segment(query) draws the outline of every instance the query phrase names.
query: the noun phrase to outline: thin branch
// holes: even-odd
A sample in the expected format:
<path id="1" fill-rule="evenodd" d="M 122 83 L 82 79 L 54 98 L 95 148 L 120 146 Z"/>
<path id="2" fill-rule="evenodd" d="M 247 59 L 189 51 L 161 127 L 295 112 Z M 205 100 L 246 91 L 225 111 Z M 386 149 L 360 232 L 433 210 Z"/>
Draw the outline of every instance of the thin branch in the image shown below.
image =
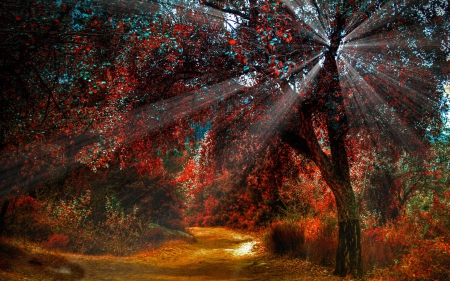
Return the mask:
<path id="1" fill-rule="evenodd" d="M 213 3 L 208 2 L 204 2 L 203 4 L 216 10 L 218 10 L 222 12 L 232 14 L 238 16 L 247 20 L 250 20 L 250 16 L 241 12 L 237 10 L 226 8 L 222 8 L 217 5 Z"/>
<path id="2" fill-rule="evenodd" d="M 312 3 L 315 9 L 318 14 L 318 19 L 324 31 L 326 32 L 325 26 L 322 20 L 323 20 L 323 16 L 322 15 L 321 10 L 317 2 L 317 1 L 313 0 L 315 1 L 312 1 Z"/>

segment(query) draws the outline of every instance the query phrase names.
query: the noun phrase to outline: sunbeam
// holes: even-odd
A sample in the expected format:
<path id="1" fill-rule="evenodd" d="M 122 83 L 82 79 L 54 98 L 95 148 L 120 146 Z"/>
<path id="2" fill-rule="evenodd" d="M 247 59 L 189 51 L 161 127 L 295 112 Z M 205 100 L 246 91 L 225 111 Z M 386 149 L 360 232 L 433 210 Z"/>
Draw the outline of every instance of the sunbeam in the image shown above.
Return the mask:
<path id="1" fill-rule="evenodd" d="M 441 46 L 441 41 L 431 39 L 425 40 L 418 40 L 414 38 L 418 35 L 422 34 L 424 31 L 423 27 L 417 26 L 411 26 L 400 31 L 398 30 L 393 30 L 384 32 L 381 34 L 375 34 L 365 37 L 361 39 L 351 41 L 343 44 L 344 48 L 356 48 L 360 51 L 364 51 L 365 49 L 373 50 L 375 53 L 380 47 L 385 48 L 393 48 L 430 49 L 430 48 L 437 49 Z"/>
<path id="2" fill-rule="evenodd" d="M 310 0 L 298 0 L 294 3 L 287 0 L 282 1 L 296 16 L 296 20 L 301 21 L 311 28 L 305 31 L 316 41 L 329 46 L 329 40 L 325 29 L 320 21 L 320 16 Z"/>
<path id="3" fill-rule="evenodd" d="M 416 145 L 421 142 L 412 131 L 402 124 L 401 119 L 382 97 L 380 91 L 369 84 L 347 60 L 343 59 L 345 66 L 345 71 L 341 67 L 340 74 L 347 72 L 342 77 L 342 88 L 349 92 L 347 99 L 346 106 L 349 115 L 354 120 L 363 120 L 364 127 L 371 132 L 372 136 L 377 138 L 379 133 L 385 133 L 410 151 L 414 150 L 411 144 Z M 418 104 L 411 103 L 412 110 L 418 110 Z"/>
<path id="4" fill-rule="evenodd" d="M 311 89 L 311 85 L 319 72 L 322 65 L 321 61 L 317 61 L 306 75 L 292 85 L 291 84 L 283 86 L 280 85 L 283 81 L 279 79 L 275 79 L 270 82 L 280 93 L 280 97 L 266 110 L 257 116 L 253 117 L 254 121 L 250 123 L 247 120 L 240 129 L 242 134 L 240 138 L 228 143 L 226 147 L 222 150 L 222 154 L 216 156 L 220 163 L 225 158 L 229 158 L 231 154 L 244 170 L 258 157 L 262 149 L 266 148 L 266 144 L 271 140 L 287 119 L 289 119 L 294 112 L 294 105 L 302 102 L 307 96 Z M 217 127 L 228 126 L 230 124 L 219 124 L 214 125 Z M 246 147 L 251 144 L 251 148 L 245 150 L 244 154 L 242 147 Z"/>
<path id="5" fill-rule="evenodd" d="M 389 2 L 384 4 L 376 10 L 373 14 L 360 24 L 348 34 L 344 37 L 343 42 L 349 42 L 353 41 L 357 39 L 361 39 L 372 32 L 390 23 L 392 23 L 403 16 L 402 12 L 413 4 L 417 2 L 416 0 L 409 0 L 405 1 L 399 0 L 393 0 Z"/>
<path id="6" fill-rule="evenodd" d="M 390 64 L 384 64 L 381 71 L 373 66 L 374 60 L 372 53 L 365 52 L 358 49 L 358 54 L 357 59 L 349 53 L 346 53 L 344 47 L 342 57 L 346 59 L 346 63 L 353 62 L 353 65 L 357 65 L 361 73 L 370 75 L 377 78 L 380 82 L 383 81 L 383 83 L 378 84 L 379 89 L 386 88 L 386 94 L 392 98 L 400 91 L 409 92 L 409 93 L 401 102 L 412 108 L 420 106 L 423 107 L 429 105 L 428 92 L 429 88 L 434 85 L 433 81 L 427 79 L 423 79 L 421 73 L 421 69 L 417 67 L 400 68 L 396 65 Z M 420 111 L 417 107 L 414 112 Z M 398 79 L 402 79 L 403 83 Z"/>
<path id="7" fill-rule="evenodd" d="M 121 126 L 110 120 L 108 120 L 96 126 L 98 129 L 90 133 L 90 136 L 83 136 L 72 141 L 69 148 L 75 151 L 81 151 L 87 149 L 92 149 L 96 151 L 96 155 L 102 155 L 104 158 L 106 153 L 114 153 L 119 147 L 124 146 L 131 142 L 148 134 L 174 124 L 184 118 L 210 106 L 215 102 L 226 100 L 246 87 L 240 84 L 233 79 L 231 79 L 187 94 L 176 96 L 168 100 L 163 100 L 150 105 L 137 108 L 123 116 L 120 121 Z M 5 170 L 0 173 L 0 181 L 7 181 L 8 175 L 15 174 L 19 174 L 24 167 L 23 163 L 20 162 L 15 164 L 11 164 L 11 168 Z M 38 182 L 48 176 L 48 172 L 43 171 L 30 182 L 28 178 L 24 178 L 15 186 L 18 188 Z M 38 154 L 32 162 L 37 162 L 52 163 L 57 160 L 46 150 Z M 131 128 L 126 129 L 126 135 L 119 134 L 120 127 L 134 124 L 139 122 L 146 122 L 145 130 L 136 131 Z M 73 163 L 75 160 L 85 164 L 94 164 L 96 160 L 92 159 L 92 157 L 98 158 L 92 154 L 87 157 L 81 157 L 77 154 L 76 159 L 68 159 L 68 163 Z M 101 144 L 101 135 L 110 134 L 116 136 Z M 13 186 L 8 184 L 9 188 L 0 191 L 0 196 L 7 194 L 12 190 Z M 48 143 L 57 143 L 57 140 L 47 139 Z M 6 153 L 2 153 L 2 157 L 7 157 Z M 60 169 L 66 169 L 62 165 Z"/>

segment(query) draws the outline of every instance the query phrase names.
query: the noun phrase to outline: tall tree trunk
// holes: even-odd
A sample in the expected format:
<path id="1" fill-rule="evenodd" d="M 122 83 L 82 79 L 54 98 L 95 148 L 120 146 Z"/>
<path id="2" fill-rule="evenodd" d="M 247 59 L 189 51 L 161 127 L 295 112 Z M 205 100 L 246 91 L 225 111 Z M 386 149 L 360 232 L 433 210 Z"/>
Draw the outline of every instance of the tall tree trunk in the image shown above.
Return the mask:
<path id="1" fill-rule="evenodd" d="M 355 197 L 350 180 L 350 170 L 345 143 L 345 139 L 348 129 L 347 118 L 345 110 L 343 94 L 339 84 L 339 76 L 335 57 L 337 48 L 334 44 L 326 56 L 325 64 L 317 77 L 321 78 L 316 88 L 323 89 L 321 100 L 325 103 L 315 105 L 316 107 L 309 110 L 302 108 L 298 110 L 296 122 L 291 124 L 280 135 L 281 139 L 297 151 L 314 162 L 319 168 L 324 179 L 334 195 L 337 204 L 339 227 L 338 250 L 337 248 L 335 275 L 342 276 L 349 274 L 358 277 L 362 275 L 360 232 L 359 216 Z M 331 153 L 331 157 L 327 156 L 321 148 L 314 131 L 311 112 L 319 107 L 319 112 L 326 112 L 326 121 Z"/>
<path id="2" fill-rule="evenodd" d="M 330 139 L 330 145 L 332 148 L 332 157 L 331 161 L 321 148 L 314 133 L 311 117 L 306 114 L 300 113 L 301 117 L 301 128 L 302 136 L 292 131 L 284 131 L 281 135 L 282 140 L 298 152 L 316 163 L 319 168 L 324 179 L 334 195 L 337 207 L 338 214 L 339 228 L 338 247 L 336 255 L 336 266 L 333 274 L 344 277 L 349 273 L 355 277 L 362 277 L 362 269 L 359 216 L 356 199 L 350 181 L 349 166 L 346 155 L 335 151 L 346 152 L 343 138 Z"/>
<path id="3" fill-rule="evenodd" d="M 333 274 L 338 276 L 345 277 L 349 273 L 356 277 L 362 277 L 361 249 L 360 242 L 360 225 L 359 220 L 348 220 L 339 222 L 339 226 L 338 247 L 336 257 L 336 265 Z"/>
<path id="4" fill-rule="evenodd" d="M 339 45 L 339 40 L 332 40 L 330 49 L 326 56 L 326 63 L 323 68 L 328 78 L 325 96 L 326 103 L 325 106 L 327 114 L 327 126 L 331 152 L 332 172 L 332 178 L 325 177 L 327 182 L 334 194 L 337 205 L 339 222 L 339 228 L 338 247 L 336 257 L 336 266 L 334 272 L 335 275 L 342 276 L 349 274 L 359 278 L 362 274 L 360 231 L 359 216 L 355 197 L 350 180 L 350 169 L 348 161 L 345 140 L 348 129 L 348 124 L 342 90 L 340 86 L 336 58 Z"/>

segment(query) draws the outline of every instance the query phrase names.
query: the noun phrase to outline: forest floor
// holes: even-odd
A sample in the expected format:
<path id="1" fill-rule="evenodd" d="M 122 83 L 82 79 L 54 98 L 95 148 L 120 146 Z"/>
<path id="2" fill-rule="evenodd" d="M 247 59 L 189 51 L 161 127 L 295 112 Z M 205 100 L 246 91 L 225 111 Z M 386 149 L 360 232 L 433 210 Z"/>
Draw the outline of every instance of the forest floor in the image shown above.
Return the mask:
<path id="1" fill-rule="evenodd" d="M 266 254 L 259 235 L 243 233 L 224 228 L 213 228 L 193 227 L 188 230 L 195 238 L 195 242 L 173 241 L 167 243 L 157 250 L 145 252 L 131 257 L 91 256 L 62 253 L 53 253 L 36 249 L 21 250 L 13 246 L 0 249 L 0 280 L 125 280 L 129 281 L 138 280 L 290 280 L 345 280 L 332 275 L 332 268 L 318 266 L 304 260 L 275 257 Z"/>

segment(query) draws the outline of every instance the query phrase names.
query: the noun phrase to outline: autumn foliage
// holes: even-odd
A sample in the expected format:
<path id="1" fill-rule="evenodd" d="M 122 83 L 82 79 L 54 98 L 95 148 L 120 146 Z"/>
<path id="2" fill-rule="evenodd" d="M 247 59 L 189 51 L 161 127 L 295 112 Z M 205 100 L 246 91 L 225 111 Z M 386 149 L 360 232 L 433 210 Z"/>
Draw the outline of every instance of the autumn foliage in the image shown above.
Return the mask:
<path id="1" fill-rule="evenodd" d="M 5 0 L 0 5 L 0 234 L 38 243 L 47 249 L 92 254 L 130 255 L 158 245 L 168 239 L 192 239 L 185 231 L 187 226 L 223 226 L 265 232 L 266 247 L 275 254 L 300 257 L 322 265 L 335 266 L 337 275 L 355 274 L 383 280 L 444 280 L 449 274 L 450 252 L 450 179 L 448 175 L 450 160 L 448 118 L 449 97 L 442 86 L 448 83 L 450 52 L 448 1 L 244 1 L 121 1 L 41 1 Z M 349 225 L 358 230 L 354 237 L 358 242 L 349 247 L 348 238 L 338 233 L 341 225 Z M 353 266 L 335 256 L 348 250 L 358 264 Z"/>

